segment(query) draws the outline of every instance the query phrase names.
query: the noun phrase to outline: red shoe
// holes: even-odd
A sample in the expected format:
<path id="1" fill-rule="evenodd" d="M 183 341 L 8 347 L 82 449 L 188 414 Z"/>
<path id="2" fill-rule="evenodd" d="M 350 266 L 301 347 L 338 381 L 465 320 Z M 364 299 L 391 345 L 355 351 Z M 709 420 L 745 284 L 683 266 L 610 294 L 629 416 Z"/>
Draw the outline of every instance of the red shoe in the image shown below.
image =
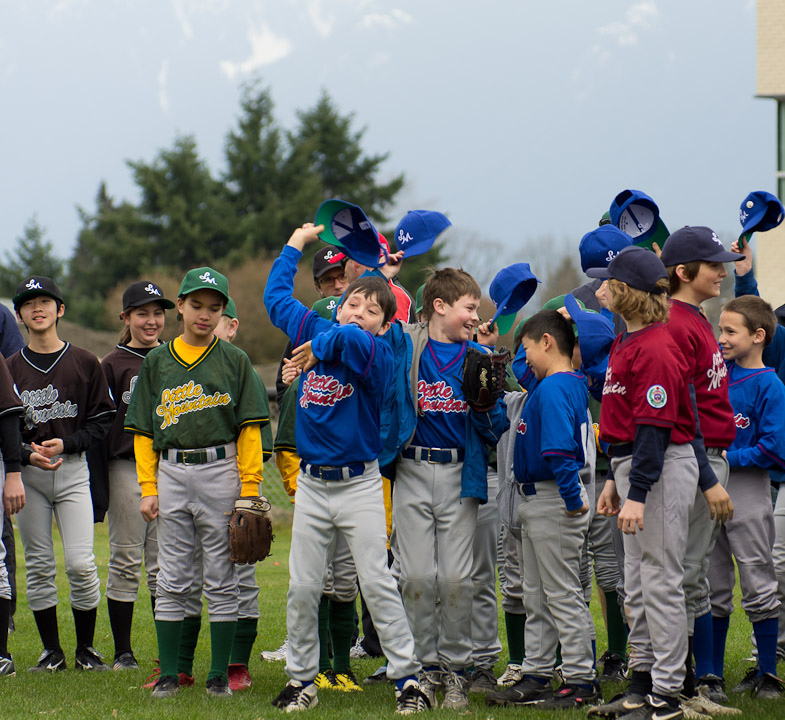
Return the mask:
<path id="1" fill-rule="evenodd" d="M 192 676 L 182 672 L 179 672 L 178 675 L 179 680 L 179 684 L 181 687 L 186 686 L 193 686 L 195 683 L 195 678 Z"/>
<path id="2" fill-rule="evenodd" d="M 249 689 L 252 685 L 252 680 L 249 672 L 247 666 L 238 663 L 228 665 L 228 680 L 229 688 L 234 692 Z"/>
<path id="3" fill-rule="evenodd" d="M 159 660 L 155 659 L 154 661 L 156 668 L 152 674 L 148 677 L 142 687 L 144 689 L 149 689 L 154 688 L 161 674 Z"/>

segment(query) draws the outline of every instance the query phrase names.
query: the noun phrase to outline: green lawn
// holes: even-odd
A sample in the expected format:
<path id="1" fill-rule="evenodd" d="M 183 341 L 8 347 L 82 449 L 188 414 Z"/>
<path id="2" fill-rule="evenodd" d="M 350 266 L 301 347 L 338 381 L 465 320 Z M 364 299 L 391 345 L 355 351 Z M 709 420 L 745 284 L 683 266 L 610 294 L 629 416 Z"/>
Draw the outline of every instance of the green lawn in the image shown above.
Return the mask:
<path id="1" fill-rule="evenodd" d="M 282 663 L 259 663 L 260 650 L 277 648 L 285 636 L 285 601 L 288 582 L 288 556 L 290 530 L 283 521 L 277 527 L 273 555 L 257 567 L 257 577 L 261 588 L 259 637 L 252 653 L 251 670 L 254 687 L 225 700 L 210 699 L 203 690 L 209 663 L 209 631 L 204 624 L 195 665 L 197 686 L 183 690 L 174 699 L 154 701 L 141 686 L 152 670 L 157 649 L 147 587 L 141 591 L 135 619 L 133 638 L 134 651 L 143 669 L 135 672 L 89 674 L 71 670 L 51 675 L 31 674 L 25 670 L 35 663 L 41 649 L 33 618 L 25 602 L 22 545 L 18 548 L 20 596 L 16 619 L 17 631 L 9 636 L 9 648 L 14 657 L 18 675 L 0 680 L 0 718 L 76 718 L 86 720 L 112 718 L 187 718 L 191 720 L 223 717 L 256 719 L 283 717 L 270 703 L 286 682 Z M 351 694 L 321 691 L 319 706 L 310 714 L 328 718 L 375 718 L 383 715 L 392 716 L 394 708 L 393 689 L 387 686 L 367 688 L 363 693 Z M 727 674 L 730 685 L 739 680 L 747 667 L 744 659 L 749 653 L 749 625 L 738 611 L 733 618 L 728 644 L 730 661 Z M 483 696 L 472 696 L 470 710 L 462 715 L 481 719 L 524 716 L 532 718 L 583 717 L 578 711 L 556 713 L 524 709 L 486 708 Z M 74 635 L 61 554 L 59 553 L 60 620 L 61 637 L 69 666 L 73 667 Z M 749 717 L 777 720 L 782 717 L 785 702 L 762 703 L 733 698 Z M 98 616 L 96 646 L 111 661 L 113 646 L 105 606 L 102 601 Z M 96 525 L 96 555 L 103 586 L 106 576 L 108 549 L 106 524 Z M 360 679 L 379 667 L 380 660 L 354 661 L 354 670 Z M 618 691 L 619 686 L 604 687 L 606 698 Z M 439 709 L 435 717 L 451 717 L 456 713 Z M 504 654 L 495 671 L 502 673 L 506 659 Z M 593 611 L 598 618 L 599 607 L 593 602 Z M 602 633 L 598 654 L 604 651 Z"/>

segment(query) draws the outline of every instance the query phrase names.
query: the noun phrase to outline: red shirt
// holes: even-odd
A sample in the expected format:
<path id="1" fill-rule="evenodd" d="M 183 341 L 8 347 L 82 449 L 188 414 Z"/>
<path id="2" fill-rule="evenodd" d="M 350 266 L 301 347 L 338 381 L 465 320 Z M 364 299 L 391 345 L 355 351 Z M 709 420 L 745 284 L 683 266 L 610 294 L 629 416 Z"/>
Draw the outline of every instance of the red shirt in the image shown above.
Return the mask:
<path id="1" fill-rule="evenodd" d="M 706 447 L 728 449 L 735 437 L 734 414 L 729 400 L 728 371 L 711 325 L 697 307 L 678 300 L 672 300 L 670 318 L 666 327 L 685 357 L 689 367 L 687 376 L 694 387 L 700 427 Z"/>
<path id="2" fill-rule="evenodd" d="M 695 438 L 695 421 L 687 379 L 688 366 L 683 355 L 663 323 L 656 323 L 636 332 L 620 334 L 612 344 L 603 389 L 600 420 L 600 438 L 609 443 L 633 443 L 638 425 L 652 425 L 671 429 L 671 443 L 684 444 Z"/>

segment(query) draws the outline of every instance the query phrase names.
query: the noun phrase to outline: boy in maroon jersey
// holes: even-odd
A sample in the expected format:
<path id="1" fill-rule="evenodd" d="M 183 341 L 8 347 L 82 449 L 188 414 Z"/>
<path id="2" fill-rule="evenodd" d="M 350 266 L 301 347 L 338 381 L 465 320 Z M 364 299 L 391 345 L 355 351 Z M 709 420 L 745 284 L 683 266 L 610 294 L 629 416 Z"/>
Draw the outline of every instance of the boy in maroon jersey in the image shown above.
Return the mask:
<path id="1" fill-rule="evenodd" d="M 687 543 L 689 510 L 697 488 L 698 465 L 691 441 L 695 438 L 695 421 L 687 383 L 687 362 L 665 326 L 668 315 L 667 274 L 660 260 L 648 250 L 635 246 L 623 249 L 607 268 L 590 269 L 589 276 L 608 278 L 611 309 L 625 319 L 628 331 L 619 335 L 612 346 L 605 378 L 600 423 L 600 438 L 610 444 L 612 480 L 608 480 L 598 502 L 598 512 L 608 515 L 618 514 L 618 524 L 624 535 L 626 612 L 629 624 L 631 684 L 629 691 L 618 699 L 589 711 L 590 715 L 615 718 L 634 712 L 637 719 L 675 720 L 682 717 L 678 698 L 684 678 L 687 649 L 687 619 L 682 587 L 683 565 Z"/>

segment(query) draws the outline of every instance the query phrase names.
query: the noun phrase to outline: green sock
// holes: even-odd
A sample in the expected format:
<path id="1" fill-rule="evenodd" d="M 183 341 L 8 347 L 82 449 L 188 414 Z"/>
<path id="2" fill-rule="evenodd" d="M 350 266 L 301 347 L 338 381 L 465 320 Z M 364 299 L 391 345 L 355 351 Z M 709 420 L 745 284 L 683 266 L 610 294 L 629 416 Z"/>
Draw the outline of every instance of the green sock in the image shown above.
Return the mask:
<path id="1" fill-rule="evenodd" d="M 509 663 L 520 665 L 525 657 L 524 644 L 524 635 L 526 616 L 525 614 L 516 614 L 505 612 L 505 622 L 508 645 L 509 659 Z"/>
<path id="2" fill-rule="evenodd" d="M 211 666 L 208 675 L 207 680 L 221 677 L 226 681 L 230 654 L 231 654 L 237 625 L 236 621 L 230 622 L 210 622 L 211 650 Z"/>
<path id="3" fill-rule="evenodd" d="M 320 645 L 319 656 L 319 672 L 333 669 L 329 653 L 329 611 L 330 601 L 329 597 L 323 595 L 320 601 L 318 612 L 318 629 Z"/>
<path id="4" fill-rule="evenodd" d="M 166 676 L 177 677 L 178 654 L 183 626 L 183 621 L 168 621 L 156 620 L 155 623 L 158 642 L 158 648 L 161 676 Z"/>
<path id="5" fill-rule="evenodd" d="M 611 591 L 609 592 L 604 592 L 606 604 L 608 646 L 609 651 L 617 654 L 623 658 L 626 658 L 627 644 L 627 628 L 618 601 L 617 591 Z"/>
<path id="6" fill-rule="evenodd" d="M 248 667 L 251 653 L 257 634 L 257 618 L 238 618 L 229 664 L 241 664 Z"/>
<path id="7" fill-rule="evenodd" d="M 352 639 L 354 628 L 355 601 L 347 602 L 338 602 L 330 600 L 329 628 L 333 646 L 333 668 L 336 673 L 344 672 L 350 669 L 350 658 L 349 654 L 352 644 Z"/>
<path id="8" fill-rule="evenodd" d="M 193 662 L 201 626 L 201 616 L 186 616 L 182 623 L 182 633 L 180 638 L 179 651 L 177 661 L 177 665 L 178 671 L 190 676 L 193 676 Z"/>

